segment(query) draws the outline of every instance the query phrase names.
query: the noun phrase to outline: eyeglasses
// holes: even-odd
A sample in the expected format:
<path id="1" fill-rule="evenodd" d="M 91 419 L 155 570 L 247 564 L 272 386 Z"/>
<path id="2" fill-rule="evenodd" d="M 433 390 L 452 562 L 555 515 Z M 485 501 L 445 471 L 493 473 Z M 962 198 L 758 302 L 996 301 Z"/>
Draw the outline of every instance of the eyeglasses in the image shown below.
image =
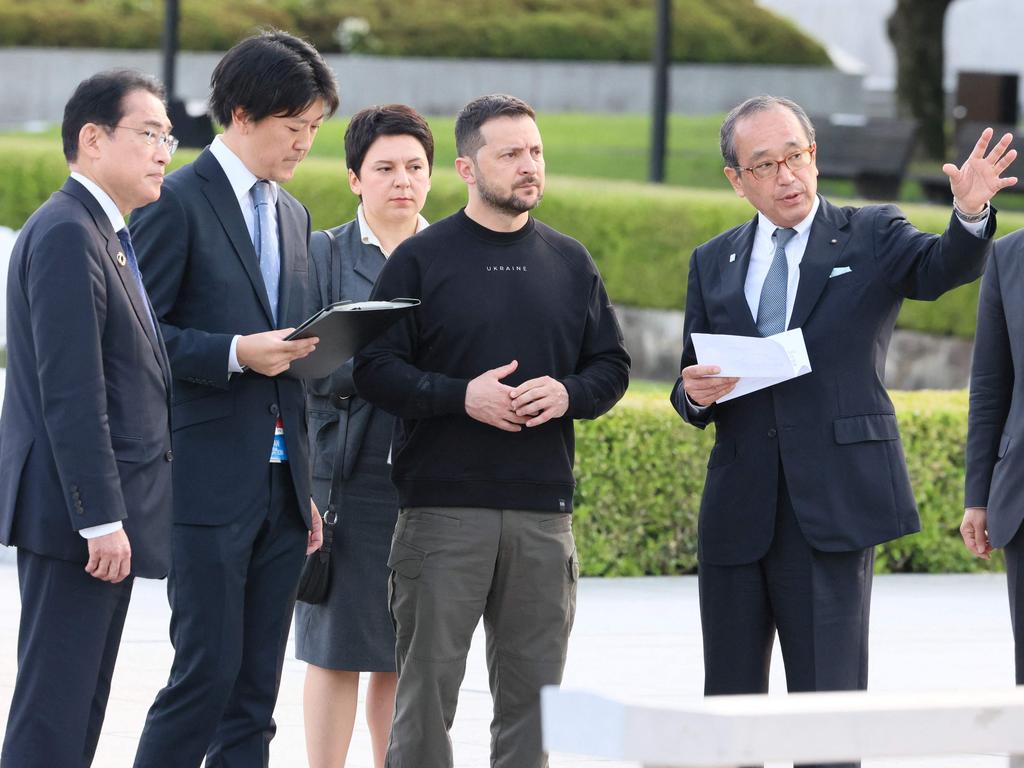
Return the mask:
<path id="1" fill-rule="evenodd" d="M 742 167 L 738 169 L 741 173 L 746 170 L 751 173 L 755 179 L 764 180 L 774 177 L 778 174 L 780 167 L 784 164 L 792 171 L 798 171 L 810 165 L 816 147 L 813 145 L 791 153 L 782 160 L 775 161 L 767 160 L 750 167 Z"/>
<path id="2" fill-rule="evenodd" d="M 158 146 L 166 148 L 169 155 L 173 156 L 179 145 L 179 140 L 169 133 L 163 132 L 158 132 L 151 128 L 141 129 L 116 124 L 115 129 L 120 128 L 132 131 L 139 135 L 144 136 L 147 145 L 153 146 L 155 142 Z"/>

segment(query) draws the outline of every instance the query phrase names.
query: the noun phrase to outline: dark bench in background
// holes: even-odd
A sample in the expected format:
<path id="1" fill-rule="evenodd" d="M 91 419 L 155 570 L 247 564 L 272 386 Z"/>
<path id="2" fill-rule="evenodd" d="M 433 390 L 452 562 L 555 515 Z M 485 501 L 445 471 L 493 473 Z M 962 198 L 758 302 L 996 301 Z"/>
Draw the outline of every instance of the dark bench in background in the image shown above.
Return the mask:
<path id="1" fill-rule="evenodd" d="M 915 121 L 883 118 L 861 118 L 856 116 L 813 117 L 816 132 L 817 162 L 820 178 L 852 180 L 858 195 L 867 199 L 886 200 L 898 199 L 901 185 L 915 148 L 917 127 Z"/>
<path id="2" fill-rule="evenodd" d="M 999 194 L 1016 193 L 1024 193 L 1024 139 L 1015 125 L 1008 124 L 965 121 L 957 127 L 955 141 L 955 161 L 958 166 L 963 164 L 973 149 L 983 130 L 987 127 L 992 127 L 994 132 L 993 143 L 1002 137 L 1007 131 L 1014 135 L 1011 147 L 1017 150 L 1018 156 L 1003 175 L 1018 176 L 1018 184 L 1001 190 Z M 928 202 L 949 206 L 953 202 L 948 177 L 940 172 L 916 177 Z"/>

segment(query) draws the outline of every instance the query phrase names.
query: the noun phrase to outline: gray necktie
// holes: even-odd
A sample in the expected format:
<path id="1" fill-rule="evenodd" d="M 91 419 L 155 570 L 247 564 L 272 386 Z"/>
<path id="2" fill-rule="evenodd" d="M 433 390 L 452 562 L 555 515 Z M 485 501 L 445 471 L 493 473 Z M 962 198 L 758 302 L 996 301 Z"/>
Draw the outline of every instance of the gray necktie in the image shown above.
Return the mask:
<path id="1" fill-rule="evenodd" d="M 280 269 L 280 251 L 276 228 L 271 211 L 272 205 L 270 183 L 261 179 L 252 186 L 251 193 L 254 205 L 254 247 L 259 257 L 260 270 L 267 293 L 275 326 L 277 321 Z"/>
<path id="2" fill-rule="evenodd" d="M 783 332 L 786 325 L 788 277 L 788 263 L 784 246 L 798 233 L 792 228 L 779 228 L 772 234 L 775 245 L 775 253 L 761 289 L 756 321 L 757 327 L 762 336 L 768 336 Z"/>

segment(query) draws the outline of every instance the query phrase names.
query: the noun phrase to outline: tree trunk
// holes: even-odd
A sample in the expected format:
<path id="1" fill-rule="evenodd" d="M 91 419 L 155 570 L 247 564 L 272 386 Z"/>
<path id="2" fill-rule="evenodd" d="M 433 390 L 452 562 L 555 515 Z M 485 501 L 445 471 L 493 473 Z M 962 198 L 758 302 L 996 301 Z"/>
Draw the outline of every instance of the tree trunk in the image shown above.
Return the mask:
<path id="1" fill-rule="evenodd" d="M 897 0 L 897 5 L 887 23 L 888 35 L 894 46 L 897 64 L 897 97 L 901 116 L 915 118 L 919 124 L 918 136 L 928 159 L 945 160 L 945 94 L 943 86 L 944 50 L 944 25 L 947 8 L 953 0 Z"/>

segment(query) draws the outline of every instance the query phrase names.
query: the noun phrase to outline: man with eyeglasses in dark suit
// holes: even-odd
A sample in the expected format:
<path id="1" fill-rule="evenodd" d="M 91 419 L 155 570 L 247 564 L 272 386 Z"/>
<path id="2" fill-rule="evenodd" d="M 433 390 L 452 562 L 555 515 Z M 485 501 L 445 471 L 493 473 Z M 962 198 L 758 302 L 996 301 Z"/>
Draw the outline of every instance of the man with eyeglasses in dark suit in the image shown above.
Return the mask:
<path id="1" fill-rule="evenodd" d="M 164 578 L 170 563 L 171 508 L 170 367 L 123 217 L 160 196 L 165 168 L 176 146 L 165 110 L 163 86 L 139 73 L 119 69 L 83 80 L 65 107 L 61 138 L 71 177 L 26 223 L 13 250 L 8 276 L 8 372 L 0 430 L 0 543 L 16 547 L 21 601 L 17 675 L 0 762 L 3 768 L 82 768 L 93 763 L 134 578 Z"/>
<path id="2" fill-rule="evenodd" d="M 987 153 L 993 132 L 985 130 L 964 166 L 944 165 L 954 197 L 954 212 L 943 236 L 921 233 L 894 206 L 838 207 L 817 195 L 814 130 L 803 109 L 788 99 L 766 96 L 749 99 L 729 113 L 720 131 L 724 171 L 735 192 L 758 209 L 754 218 L 696 248 L 690 260 L 681 375 L 670 398 L 682 418 L 700 429 L 715 423 L 717 439 L 709 460 L 698 533 L 699 584 L 707 695 L 767 692 L 772 644 L 778 631 L 790 691 L 863 689 L 867 686 L 868 624 L 874 545 L 919 530 L 920 524 L 901 446 L 894 409 L 882 382 L 886 352 L 903 299 L 930 300 L 981 275 L 996 222 L 988 201 L 1000 189 L 1017 181 L 1000 175 L 1015 157 L 1008 133 Z M 696 362 L 692 333 L 768 336 L 801 328 L 813 372 L 721 403 L 739 380 L 719 377 L 720 367 Z"/>

